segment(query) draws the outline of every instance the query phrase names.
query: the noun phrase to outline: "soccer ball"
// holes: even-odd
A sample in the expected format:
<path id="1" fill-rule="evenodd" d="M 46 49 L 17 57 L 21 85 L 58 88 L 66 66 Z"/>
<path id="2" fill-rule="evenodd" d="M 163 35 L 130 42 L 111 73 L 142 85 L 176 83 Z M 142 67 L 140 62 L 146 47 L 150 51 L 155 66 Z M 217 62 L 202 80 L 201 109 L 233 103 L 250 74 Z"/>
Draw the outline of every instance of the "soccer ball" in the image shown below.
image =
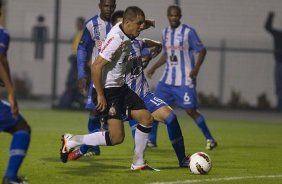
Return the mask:
<path id="1" fill-rule="evenodd" d="M 206 153 L 202 152 L 195 152 L 189 159 L 190 161 L 189 166 L 190 172 L 193 174 L 207 174 L 210 170 L 212 167 L 212 162 L 210 158 Z"/>

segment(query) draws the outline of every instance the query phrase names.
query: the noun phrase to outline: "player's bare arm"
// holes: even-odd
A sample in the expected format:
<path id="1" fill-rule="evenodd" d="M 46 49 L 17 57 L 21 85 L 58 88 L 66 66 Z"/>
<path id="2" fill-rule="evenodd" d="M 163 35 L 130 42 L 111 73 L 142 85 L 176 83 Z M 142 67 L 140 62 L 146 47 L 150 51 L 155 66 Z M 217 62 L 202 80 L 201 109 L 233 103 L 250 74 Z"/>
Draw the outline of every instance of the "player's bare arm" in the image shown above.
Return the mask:
<path id="1" fill-rule="evenodd" d="M 146 39 L 143 39 L 145 44 L 145 48 L 146 47 L 151 49 L 151 53 L 153 59 L 155 57 L 161 52 L 162 48 L 162 43 L 158 41 L 153 40 L 145 38 Z"/>
<path id="2" fill-rule="evenodd" d="M 192 79 L 196 79 L 201 66 L 204 61 L 205 57 L 207 52 L 205 48 L 203 48 L 199 53 L 195 67 L 192 69 L 189 75 Z"/>
<path id="3" fill-rule="evenodd" d="M 91 66 L 91 76 L 93 83 L 94 81 L 95 88 L 97 95 L 97 100 L 96 109 L 101 112 L 105 110 L 107 105 L 106 99 L 105 99 L 102 81 L 102 73 L 103 67 L 109 62 L 100 56 L 98 56 L 95 61 Z"/>
<path id="4" fill-rule="evenodd" d="M 157 69 L 164 64 L 165 64 L 166 60 L 165 59 L 165 54 L 163 54 L 160 58 L 147 72 L 147 74 L 146 72 L 148 78 L 151 79 L 153 75 L 154 74 L 156 69 Z"/>
<path id="5" fill-rule="evenodd" d="M 13 117 L 17 117 L 16 116 L 18 113 L 18 107 L 15 95 L 15 91 L 12 83 L 11 78 L 9 74 L 9 68 L 8 63 L 6 57 L 2 54 L 0 54 L 0 78 L 4 85 L 7 90 L 8 94 L 8 100 L 11 106 L 11 109 Z"/>

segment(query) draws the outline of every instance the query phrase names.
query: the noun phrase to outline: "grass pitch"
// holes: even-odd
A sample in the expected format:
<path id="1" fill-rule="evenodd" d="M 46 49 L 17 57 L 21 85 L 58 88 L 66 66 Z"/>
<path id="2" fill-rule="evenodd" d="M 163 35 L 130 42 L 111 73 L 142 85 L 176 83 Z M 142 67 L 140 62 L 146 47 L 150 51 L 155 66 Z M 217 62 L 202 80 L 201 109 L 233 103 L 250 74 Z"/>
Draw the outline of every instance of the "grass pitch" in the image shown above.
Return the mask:
<path id="1" fill-rule="evenodd" d="M 190 154 L 199 151 L 203 151 L 209 154 L 213 162 L 213 167 L 208 175 L 191 175 L 187 169 L 183 168 L 179 168 L 176 157 L 168 139 L 165 125 L 159 125 L 158 138 L 158 148 L 146 149 L 146 158 L 152 166 L 161 169 L 161 172 L 140 171 L 134 172 L 129 170 L 132 161 L 133 151 L 133 142 L 128 124 L 125 122 L 126 136 L 124 143 L 120 145 L 112 147 L 101 147 L 101 156 L 88 157 L 84 157 L 77 161 L 69 162 L 65 164 L 61 163 L 59 156 L 59 151 L 61 144 L 60 138 L 63 133 L 67 132 L 77 134 L 83 134 L 87 132 L 87 124 L 88 114 L 85 112 L 41 110 L 23 110 L 22 113 L 32 127 L 32 139 L 27 156 L 19 172 L 20 175 L 27 176 L 30 184 L 88 184 L 97 183 L 101 184 L 106 183 L 135 183 L 133 184 L 146 183 L 172 184 L 181 183 L 212 183 L 233 184 L 237 183 L 264 184 L 277 184 L 282 183 L 282 122 L 267 120 L 231 120 L 213 119 L 207 118 L 207 122 L 210 129 L 220 145 L 215 150 L 209 151 L 204 150 L 205 141 L 200 131 L 189 117 L 178 117 L 185 140 L 186 152 Z M 1 133 L 0 136 L 1 147 L 0 152 L 0 176 L 4 175 L 7 164 L 8 152 L 11 136 L 7 134 Z"/>

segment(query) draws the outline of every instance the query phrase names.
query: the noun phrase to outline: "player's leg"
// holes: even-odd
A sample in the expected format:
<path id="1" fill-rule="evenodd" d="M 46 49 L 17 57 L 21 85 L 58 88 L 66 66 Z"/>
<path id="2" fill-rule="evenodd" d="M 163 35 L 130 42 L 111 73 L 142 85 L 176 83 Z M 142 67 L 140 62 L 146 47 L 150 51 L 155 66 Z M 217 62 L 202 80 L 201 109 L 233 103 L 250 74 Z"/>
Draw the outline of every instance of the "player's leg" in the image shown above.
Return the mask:
<path id="1" fill-rule="evenodd" d="M 129 122 L 129 126 L 130 126 L 133 139 L 135 138 L 135 134 L 136 128 L 138 124 L 138 122 L 132 119 L 132 120 L 127 121 Z"/>
<path id="2" fill-rule="evenodd" d="M 18 176 L 18 171 L 26 155 L 29 146 L 31 129 L 27 123 L 20 114 L 18 115 L 16 119 L 14 119 L 11 115 L 10 109 L 9 106 L 4 105 L 6 106 L 1 105 L 1 100 L 0 103 L 0 131 L 4 131 L 9 133 L 13 135 L 12 140 L 10 146 L 10 155 L 6 172 L 5 176 L 3 180 L 3 183 L 12 182 L 20 182 L 21 180 Z"/>
<path id="3" fill-rule="evenodd" d="M 144 153 L 148 141 L 149 133 L 151 130 L 152 125 L 153 121 L 153 118 L 148 110 L 147 110 L 145 105 L 142 99 L 134 92 L 127 87 L 126 88 L 126 89 L 123 94 L 124 94 L 124 99 L 123 103 L 125 107 L 126 107 L 130 110 L 130 114 L 129 116 L 131 117 L 139 123 L 136 128 L 134 142 L 135 143 L 134 150 L 134 155 L 133 162 L 131 166 L 132 171 L 133 170 L 154 170 L 156 169 L 152 168 L 145 163 L 144 157 Z"/>
<path id="4" fill-rule="evenodd" d="M 111 89 L 105 89 L 105 96 L 107 100 L 107 109 L 100 113 L 99 112 L 99 116 L 104 117 L 107 122 L 108 131 L 103 131 L 95 132 L 90 134 L 82 135 L 77 135 L 65 134 L 63 135 L 61 153 L 61 159 L 64 163 L 68 161 L 68 156 L 71 152 L 71 149 L 75 147 L 83 144 L 93 146 L 109 146 L 119 144 L 123 142 L 124 136 L 124 128 L 122 120 L 122 102 L 119 95 L 124 94 L 120 92 L 121 88 L 113 88 L 115 89 L 109 88 Z M 96 94 L 94 91 L 93 96 L 93 102 L 97 102 Z"/>
<path id="5" fill-rule="evenodd" d="M 154 94 L 154 95 L 160 99 L 166 99 L 164 100 L 167 104 L 171 104 L 173 101 L 173 95 L 169 92 L 171 92 L 168 86 L 161 82 L 159 82 L 155 89 Z M 158 123 L 154 122 L 150 133 L 149 138 L 148 147 L 156 147 L 157 143 L 157 135 Z M 157 106 L 163 102 L 162 100 L 158 102 L 157 100 L 153 100 L 152 102 L 156 104 L 154 105 Z M 154 111 L 149 111 L 152 112 Z"/>
<path id="6" fill-rule="evenodd" d="M 149 135 L 149 139 L 147 145 L 147 147 L 151 148 L 156 147 L 157 147 L 157 135 L 158 125 L 158 121 L 154 121 L 152 126 L 151 131 Z"/>
<path id="7" fill-rule="evenodd" d="M 64 134 L 62 139 L 61 158 L 62 162 L 66 163 L 69 160 L 73 160 L 72 157 L 77 153 L 77 149 L 73 152 L 72 153 L 72 149 L 83 144 L 93 146 L 111 146 L 119 144 L 123 142 L 124 138 L 124 131 L 123 122 L 119 119 L 108 119 L 108 131 L 101 131 L 83 135 Z"/>
<path id="8" fill-rule="evenodd" d="M 182 86 L 178 88 L 174 88 L 176 98 L 176 102 L 178 106 L 184 109 L 185 109 L 186 113 L 193 119 L 196 124 L 200 129 L 205 137 L 206 141 L 207 141 L 206 148 L 210 150 L 217 146 L 217 144 L 211 134 L 204 118 L 197 110 L 198 106 L 197 97 L 197 93 L 195 87 Z"/>
<path id="9" fill-rule="evenodd" d="M 206 123 L 204 116 L 197 111 L 197 109 L 185 109 L 185 110 L 189 116 L 193 119 L 196 124 L 200 129 L 205 137 L 206 141 L 206 149 L 211 150 L 217 146 L 217 143 L 211 134 L 209 129 Z"/>
<path id="10" fill-rule="evenodd" d="M 86 107 L 87 110 L 89 110 L 88 125 L 88 132 L 91 133 L 100 131 L 101 126 L 100 119 L 95 109 L 96 107 L 92 100 L 92 91 L 94 90 L 92 86 L 93 86 L 93 83 L 90 83 L 87 100 Z M 99 146 L 93 146 L 85 145 L 85 144 L 80 146 L 79 151 L 76 152 L 76 155 L 80 157 L 88 152 L 90 156 L 91 155 L 100 155 L 100 150 Z M 75 160 L 78 158 L 74 157 L 72 158 Z"/>
<path id="11" fill-rule="evenodd" d="M 152 114 L 154 118 L 160 120 L 158 121 L 166 123 L 168 135 L 173 148 L 176 154 L 179 164 L 180 167 L 188 167 L 187 157 L 186 156 L 185 152 L 184 141 L 181 129 L 176 115 L 169 106 L 163 106 L 157 110 Z"/>
<path id="12" fill-rule="evenodd" d="M 137 125 L 136 129 L 134 143 L 135 143 L 134 150 L 134 155 L 133 162 L 131 166 L 131 170 L 151 170 L 160 171 L 158 170 L 153 168 L 147 165 L 147 164 L 144 159 L 144 151 L 145 151 L 149 136 L 153 120 L 153 118 L 147 109 L 140 109 L 138 110 L 132 110 L 131 113 L 132 118 L 136 119 L 137 122 L 141 122 Z"/>
<path id="13" fill-rule="evenodd" d="M 144 100 L 145 104 L 147 108 L 151 113 L 155 120 L 165 123 L 167 127 L 168 135 L 173 147 L 179 162 L 179 166 L 182 167 L 187 167 L 188 163 L 187 158 L 185 152 L 184 142 L 180 126 L 176 116 L 171 107 L 167 105 L 164 101 L 156 97 L 152 94 L 148 93 L 143 100 Z"/>

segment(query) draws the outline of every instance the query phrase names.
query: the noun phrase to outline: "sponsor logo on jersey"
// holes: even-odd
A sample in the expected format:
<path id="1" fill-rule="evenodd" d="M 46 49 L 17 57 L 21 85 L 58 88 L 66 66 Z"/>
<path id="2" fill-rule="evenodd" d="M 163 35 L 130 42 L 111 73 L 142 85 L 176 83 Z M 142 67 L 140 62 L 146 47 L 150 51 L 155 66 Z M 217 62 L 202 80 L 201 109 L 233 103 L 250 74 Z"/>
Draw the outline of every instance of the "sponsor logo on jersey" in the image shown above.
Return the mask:
<path id="1" fill-rule="evenodd" d="M 114 36 L 110 38 L 109 39 L 105 44 L 101 50 L 101 54 L 103 52 L 112 41 L 114 38 Z"/>
<path id="2" fill-rule="evenodd" d="M 95 42 L 95 47 L 99 49 L 101 49 L 103 42 L 104 41 L 98 40 Z"/>

